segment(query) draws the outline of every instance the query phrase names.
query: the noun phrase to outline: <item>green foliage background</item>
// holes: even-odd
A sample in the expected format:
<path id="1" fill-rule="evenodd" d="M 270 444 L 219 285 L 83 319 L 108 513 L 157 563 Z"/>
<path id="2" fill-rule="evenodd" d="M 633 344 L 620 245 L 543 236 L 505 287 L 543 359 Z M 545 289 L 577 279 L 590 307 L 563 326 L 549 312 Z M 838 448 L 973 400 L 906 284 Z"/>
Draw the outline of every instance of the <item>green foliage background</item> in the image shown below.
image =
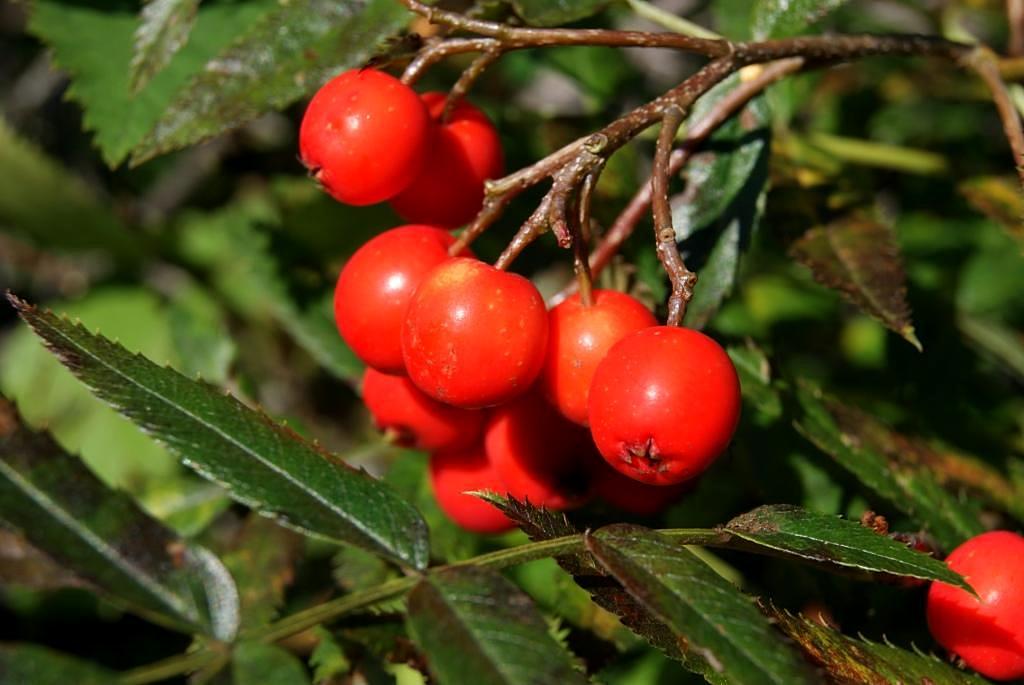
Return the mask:
<path id="1" fill-rule="evenodd" d="M 0 288 L 82 322 L 83 330 L 39 314 L 32 326 L 58 353 L 50 354 L 10 307 L 0 305 L 0 392 L 32 427 L 53 436 L 1 443 L 0 458 L 46 493 L 48 483 L 103 496 L 112 487 L 136 502 L 117 516 L 187 546 L 191 576 L 168 575 L 163 551 L 121 548 L 127 562 L 160 557 L 151 570 L 171 595 L 117 597 L 120 582 L 101 574 L 74 579 L 25 541 L 32 524 L 11 514 L 27 495 L 0 492 L 0 572 L 0 682 L 110 682 L 116 674 L 185 652 L 193 632 L 243 627 L 230 668 L 206 674 L 220 682 L 341 683 L 358 673 L 369 682 L 422 683 L 423 650 L 433 651 L 442 682 L 458 682 L 460 664 L 427 637 L 443 620 L 468 634 L 506 624 L 527 639 L 548 628 L 535 652 L 556 655 L 547 672 L 510 647 L 493 659 L 521 677 L 569 683 L 582 663 L 597 682 L 630 684 L 699 681 L 684 665 L 716 682 L 759 681 L 738 658 L 727 679 L 664 648 L 657 631 L 634 635 L 607 611 L 611 598 L 589 597 L 553 559 L 539 559 L 481 579 L 470 570 L 433 575 L 412 591 L 407 634 L 401 602 L 379 605 L 372 619 L 347 618 L 275 645 L 245 635 L 293 613 L 401 577 L 394 563 L 423 567 L 427 537 L 402 540 L 365 503 L 407 512 L 407 531 L 427 521 L 431 564 L 451 563 L 525 543 L 525 533 L 485 539 L 456 530 L 429 499 L 423 455 L 390 447 L 376 435 L 358 399 L 361 366 L 334 331 L 330 296 L 338 268 L 363 241 L 400 221 L 386 207 L 343 207 L 315 188 L 295 158 L 303 101 L 329 76 L 379 55 L 399 65 L 411 52 L 401 35 L 412 17 L 394 0 L 153 0 L 142 14 L 136 1 L 0 1 Z M 733 445 L 690 494 L 646 527 L 691 529 L 718 526 L 762 504 L 786 504 L 825 517 L 883 513 L 893 531 L 922 534 L 941 554 L 985 528 L 1021 529 L 1024 508 L 1024 209 L 995 110 L 981 82 L 948 64 L 918 59 L 879 58 L 794 77 L 775 86 L 714 135 L 676 183 L 673 210 L 685 255 L 702 276 L 687 320 L 726 344 L 742 375 L 745 414 Z M 923 589 L 860 571 L 936 579 L 936 567 L 898 566 L 892 548 L 851 542 L 864 556 L 799 548 L 794 539 L 756 540 L 734 520 L 732 536 L 782 557 L 730 548 L 656 554 L 664 540 L 616 526 L 597 535 L 589 550 L 626 589 L 668 567 L 728 581 L 763 600 L 793 643 L 831 654 L 825 670 L 883 682 L 894 673 L 926 673 L 935 682 L 970 682 L 971 676 L 913 652 L 938 652 L 923 624 Z M 486 73 L 471 94 L 500 130 L 511 171 L 528 164 L 674 85 L 700 63 L 690 57 L 585 47 L 512 52 Z M 940 5 L 723 0 L 686 4 L 690 21 L 737 40 L 818 32 L 921 32 L 1004 47 L 1008 38 L 1003 2 L 962 0 Z M 297 460 L 326 450 L 382 479 L 387 489 L 338 463 L 309 482 L 322 492 L 361 492 L 358 505 L 316 509 L 309 494 L 268 496 L 277 486 L 243 459 Z M 479 13 L 536 23 L 651 28 L 627 2 L 480 2 Z M 646 177 L 654 140 L 647 134 L 612 157 L 598 187 L 594 215 L 606 227 Z M 661 308 L 668 291 L 645 222 L 603 279 Z M 668 585 L 640 601 L 670 633 L 700 635 L 700 618 L 749 609 L 732 604 L 683 606 L 687 588 Z M 514 266 L 551 295 L 571 278 L 571 259 L 547 235 Z M 493 260 L 541 196 L 528 191 L 478 243 L 478 254 Z M 469 591 L 512 597 L 506 613 L 464 616 L 450 598 Z M 226 572 L 240 597 L 238 614 L 206 616 L 188 602 L 217 595 Z M 15 457 L 42 452 L 88 468 L 64 481 Z M 449 88 L 469 61 L 457 57 L 428 72 L 421 90 Z M 570 516 L 578 531 L 630 519 L 595 504 Z M 103 375 L 106 364 L 158 392 L 170 409 L 155 409 L 121 381 Z M 203 438 L 213 426 L 244 437 L 237 461 Z M 798 518 L 794 535 L 809 530 L 827 542 L 861 534 Z M 83 527 L 114 537 L 122 534 L 101 509 L 82 509 Z M 288 424 L 250 435 L 250 407 Z M 753 644 L 778 630 L 743 618 Z M 776 675 L 804 672 L 788 652 L 778 660 Z M 825 614 L 846 638 L 797 616 Z M 548 521 L 533 530 L 540 538 L 572 533 Z M 181 458 L 217 474 L 212 483 L 181 464 Z M 146 363 L 90 334 L 96 332 L 154 363 Z M 206 410 L 195 427 L 180 417 L 199 406 Z M 656 558 L 652 569 L 638 566 L 639 549 Z M 223 390 L 240 399 L 238 409 L 219 402 Z M 1024 86 L 1010 85 L 1017 106 L 1024 106 Z M 285 521 L 285 528 L 250 513 L 252 509 Z M 710 103 L 736 83 L 730 80 L 705 99 Z"/>

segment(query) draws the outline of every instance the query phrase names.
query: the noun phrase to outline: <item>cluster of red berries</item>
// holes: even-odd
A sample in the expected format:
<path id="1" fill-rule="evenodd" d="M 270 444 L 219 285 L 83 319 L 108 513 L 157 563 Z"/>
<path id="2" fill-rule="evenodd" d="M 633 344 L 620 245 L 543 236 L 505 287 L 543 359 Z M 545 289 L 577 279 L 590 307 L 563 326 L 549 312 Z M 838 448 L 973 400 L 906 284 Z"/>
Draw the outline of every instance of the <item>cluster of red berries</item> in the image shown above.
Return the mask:
<path id="1" fill-rule="evenodd" d="M 597 289 L 588 305 L 575 296 L 548 311 L 541 296 L 530 280 L 479 261 L 467 250 L 450 256 L 455 239 L 446 229 L 468 221 L 482 205 L 484 179 L 501 173 L 501 153 L 495 129 L 478 109 L 460 102 L 443 122 L 444 97 L 435 93 L 419 96 L 397 80 L 376 70 L 348 71 L 327 84 L 313 99 L 303 121 L 300 140 L 302 159 L 333 197 L 360 205 L 387 199 L 411 224 L 388 230 L 365 243 L 343 267 L 335 292 L 335 317 L 341 336 L 367 365 L 362 395 L 378 426 L 394 434 L 404 444 L 430 451 L 430 479 L 439 505 L 460 526 L 478 532 L 499 532 L 512 526 L 496 508 L 464 492 L 487 489 L 558 510 L 578 506 L 594 494 L 628 512 L 651 515 L 673 500 L 726 449 L 739 418 L 739 382 L 731 361 L 719 345 L 698 331 L 659 325 L 642 303 L 623 293 Z"/>

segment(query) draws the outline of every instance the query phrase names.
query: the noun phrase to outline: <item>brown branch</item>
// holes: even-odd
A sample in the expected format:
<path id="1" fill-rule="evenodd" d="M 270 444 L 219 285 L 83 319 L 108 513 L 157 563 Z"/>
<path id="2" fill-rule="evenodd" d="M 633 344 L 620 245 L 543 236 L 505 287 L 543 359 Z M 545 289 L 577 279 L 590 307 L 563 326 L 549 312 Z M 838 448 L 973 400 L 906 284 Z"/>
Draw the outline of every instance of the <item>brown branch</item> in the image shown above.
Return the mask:
<path id="1" fill-rule="evenodd" d="M 447 121 L 457 102 L 467 95 L 478 78 L 504 54 L 500 46 L 495 46 L 481 53 L 460 76 L 449 92 L 443 110 L 441 120 Z"/>
<path id="2" fill-rule="evenodd" d="M 418 53 L 406 68 L 401 78 L 402 82 L 408 85 L 412 85 L 432 66 L 448 57 L 469 52 L 478 52 L 485 53 L 502 49 L 500 41 L 490 38 L 452 38 L 448 39 L 431 39 Z"/>
<path id="3" fill-rule="evenodd" d="M 1010 56 L 1019 56 L 1024 55 L 1024 0 L 1006 0 L 1007 12 L 1007 16 L 1010 32 L 1010 36 L 1007 51 Z"/>
<path id="4" fill-rule="evenodd" d="M 997 57 L 986 47 L 977 47 L 965 56 L 962 63 L 976 73 L 984 82 L 988 88 L 995 104 L 1002 123 L 1005 135 L 1010 145 L 1021 186 L 1024 187 L 1024 131 L 1020 117 L 1014 105 L 1005 83 L 1001 78 Z"/>
<path id="5" fill-rule="evenodd" d="M 668 304 L 667 325 L 680 326 L 698 276 L 687 268 L 678 250 L 669 198 L 669 159 L 674 141 L 685 114 L 679 107 L 669 107 L 664 114 L 654 157 L 654 168 L 651 179 L 653 216 L 657 255 L 671 282 L 672 290 Z"/>
<path id="6" fill-rule="evenodd" d="M 728 41 L 693 37 L 671 32 L 654 32 L 593 29 L 537 28 L 511 26 L 504 24 L 476 19 L 427 5 L 417 0 L 400 0 L 408 9 L 424 17 L 431 23 L 444 25 L 451 28 L 499 40 L 505 50 L 559 45 L 668 48 L 697 53 L 710 57 L 721 57 L 731 52 Z"/>
<path id="7" fill-rule="evenodd" d="M 686 139 L 670 156 L 668 168 L 669 177 L 677 175 L 701 145 L 712 133 L 739 111 L 752 99 L 770 85 L 784 77 L 800 70 L 805 64 L 805 59 L 798 57 L 781 60 L 765 65 L 750 79 L 742 82 L 722 98 L 699 120 L 688 129 Z M 609 263 L 646 214 L 651 202 L 651 181 L 642 184 L 591 254 L 589 262 L 593 277 L 597 277 Z M 552 304 L 557 304 L 574 293 L 578 287 L 575 281 L 551 299 Z"/>

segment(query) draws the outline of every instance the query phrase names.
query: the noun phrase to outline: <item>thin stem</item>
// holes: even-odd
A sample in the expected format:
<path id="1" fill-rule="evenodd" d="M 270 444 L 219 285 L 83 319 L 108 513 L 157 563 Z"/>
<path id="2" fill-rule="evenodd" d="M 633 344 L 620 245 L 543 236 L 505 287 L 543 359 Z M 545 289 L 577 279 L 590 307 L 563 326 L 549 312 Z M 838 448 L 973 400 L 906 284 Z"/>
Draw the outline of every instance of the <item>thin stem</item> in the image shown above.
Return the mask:
<path id="1" fill-rule="evenodd" d="M 202 649 L 197 651 L 176 656 L 125 672 L 118 679 L 119 685 L 142 685 L 158 682 L 179 675 L 193 672 L 212 662 L 217 656 L 215 652 L 206 649 Z"/>
<path id="2" fill-rule="evenodd" d="M 435 39 L 430 41 L 407 66 L 401 78 L 402 82 L 408 85 L 414 84 L 430 67 L 448 57 L 469 52 L 479 52 L 484 53 L 501 48 L 501 42 L 492 38 L 455 38 L 451 39 Z"/>
<path id="3" fill-rule="evenodd" d="M 626 0 L 626 2 L 637 15 L 674 32 L 699 38 L 712 39 L 722 39 L 720 35 L 701 26 L 683 17 L 671 13 L 645 0 Z"/>
<path id="4" fill-rule="evenodd" d="M 578 230 L 573 236 L 573 247 L 574 269 L 579 290 L 581 303 L 585 306 L 591 306 L 593 302 L 592 284 L 593 280 L 589 262 L 591 230 L 591 205 L 593 192 L 599 176 L 596 171 L 587 175 L 580 189 L 579 197 Z"/>
<path id="5" fill-rule="evenodd" d="M 456 104 L 467 95 L 473 85 L 484 72 L 502 56 L 503 52 L 500 47 L 492 47 L 482 53 L 463 72 L 450 90 L 443 109 L 441 120 L 447 121 Z"/>
<path id="6" fill-rule="evenodd" d="M 751 100 L 780 79 L 801 70 L 807 64 L 802 57 L 793 57 L 759 66 L 753 76 L 745 80 L 723 97 L 700 119 L 689 127 L 686 138 L 677 150 L 672 151 L 669 162 L 669 176 L 673 177 L 682 169 L 704 141 L 716 130 L 738 112 Z M 605 269 L 625 241 L 630 237 L 646 214 L 651 202 L 651 179 L 641 185 L 592 252 L 589 260 L 592 276 L 596 277 Z M 551 304 L 557 304 L 576 292 L 577 284 L 573 282 L 551 300 Z"/>
<path id="7" fill-rule="evenodd" d="M 1024 0 L 1006 0 L 1007 12 L 1007 16 L 1010 32 L 1010 36 L 1007 51 L 1010 56 L 1019 56 L 1024 55 Z"/>
<path id="8" fill-rule="evenodd" d="M 997 60 L 991 51 L 983 47 L 977 47 L 963 59 L 963 63 L 977 73 L 987 86 L 995 104 L 1002 123 L 1005 135 L 1011 147 L 1015 165 L 1022 187 L 1024 187 L 1024 131 L 1021 120 L 1005 82 L 1001 78 Z"/>
<path id="9" fill-rule="evenodd" d="M 503 48 L 508 50 L 559 45 L 586 45 L 590 46 L 670 48 L 704 55 L 710 57 L 718 57 L 728 54 L 730 50 L 728 41 L 693 37 L 672 32 L 653 32 L 594 29 L 534 28 L 513 26 L 476 19 L 427 5 L 417 0 L 400 0 L 408 9 L 426 18 L 432 23 L 444 25 L 454 29 L 500 40 Z"/>
<path id="10" fill-rule="evenodd" d="M 674 326 L 680 325 L 698 276 L 687 268 L 678 250 L 669 199 L 669 160 L 673 143 L 684 116 L 681 109 L 674 107 L 665 112 L 659 134 L 654 160 L 654 168 L 651 181 L 653 215 L 657 254 L 671 282 L 672 290 L 668 305 L 667 325 Z"/>

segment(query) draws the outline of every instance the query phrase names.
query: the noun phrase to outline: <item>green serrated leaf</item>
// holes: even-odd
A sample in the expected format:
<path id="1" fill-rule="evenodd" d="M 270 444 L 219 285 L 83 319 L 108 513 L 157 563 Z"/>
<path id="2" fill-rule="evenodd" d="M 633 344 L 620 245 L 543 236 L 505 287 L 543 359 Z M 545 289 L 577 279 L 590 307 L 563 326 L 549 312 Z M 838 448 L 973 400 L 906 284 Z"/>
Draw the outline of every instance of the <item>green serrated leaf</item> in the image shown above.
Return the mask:
<path id="1" fill-rule="evenodd" d="M 426 526 L 417 511 L 383 484 L 266 417 L 204 383 L 188 379 L 169 368 L 161 367 L 82 327 L 9 296 L 19 313 L 51 350 L 92 391 L 161 442 L 198 473 L 224 486 L 233 498 L 302 531 L 336 541 L 350 543 L 419 569 L 426 565 L 428 547 Z"/>
<path id="2" fill-rule="evenodd" d="M 309 685 L 310 679 L 301 661 L 289 651 L 275 645 L 243 641 L 235 647 L 232 657 L 232 685 L 257 685 L 273 683 L 275 685 Z"/>
<path id="3" fill-rule="evenodd" d="M 739 516 L 724 525 L 724 529 L 737 536 L 756 545 L 806 559 L 873 572 L 946 582 L 970 590 L 969 586 L 963 578 L 934 557 L 911 549 L 907 545 L 880 534 L 858 523 L 788 505 L 766 505 Z"/>
<path id="4" fill-rule="evenodd" d="M 225 641 L 231 639 L 238 628 L 238 599 L 235 584 L 219 560 L 203 548 L 187 544 L 154 519 L 150 518 L 126 495 L 107 489 L 80 461 L 68 454 L 47 435 L 26 430 L 11 405 L 0 399 L 0 518 L 19 530 L 27 540 L 113 598 L 121 600 L 147 616 L 156 616 L 180 629 L 205 632 Z"/>
<path id="5" fill-rule="evenodd" d="M 84 3 L 67 0 L 38 0 L 31 5 L 29 30 L 52 49 L 56 64 L 66 70 L 72 78 L 67 94 L 84 108 L 84 128 L 95 132 L 95 142 L 109 166 L 119 165 L 162 116 L 177 92 L 236 36 L 245 31 L 277 4 L 277 0 L 247 0 L 243 2 L 211 1 L 202 4 L 188 42 L 137 95 L 132 92 L 130 71 L 137 20 L 138 2 L 130 0 L 100 0 Z"/>
<path id="6" fill-rule="evenodd" d="M 131 64 L 131 86 L 133 92 L 138 92 L 150 81 L 155 74 L 165 67 L 174 55 L 187 41 L 194 24 L 200 0 L 148 0 L 140 12 L 139 23 L 135 33 L 134 53 Z"/>
<path id="7" fill-rule="evenodd" d="M 118 682 L 118 675 L 114 672 L 102 667 L 42 646 L 24 643 L 0 644 L 0 683 L 34 685 L 66 685 L 70 683 L 77 685 L 109 685 Z"/>
<path id="8" fill-rule="evenodd" d="M 597 13 L 605 7 L 610 4 L 611 0 L 512 0 L 512 4 L 517 14 L 529 24 L 536 26 L 555 26 L 583 19 Z"/>
<path id="9" fill-rule="evenodd" d="M 462 567 L 439 572 L 424 579 L 410 593 L 408 599 L 408 621 L 410 633 L 417 646 L 426 654 L 431 672 L 444 685 L 458 685 L 471 682 L 483 685 L 518 685 L 522 683 L 537 685 L 573 685 L 587 683 L 586 678 L 575 669 L 569 654 L 551 637 L 543 618 L 527 595 L 496 572 L 474 567 Z"/>
<path id="10" fill-rule="evenodd" d="M 853 215 L 821 227 L 812 228 L 791 246 L 791 255 L 810 269 L 816 281 L 828 287 L 836 289 L 862 310 L 904 338 L 920 351 L 922 347 L 915 334 L 909 306 L 906 300 L 906 278 L 899 250 L 891 230 L 888 226 L 863 215 Z"/>
<path id="11" fill-rule="evenodd" d="M 674 632 L 682 648 L 698 665 L 698 670 L 710 683 L 746 684 L 816 682 L 799 657 L 760 613 L 752 600 L 719 575 L 690 550 L 649 529 L 627 524 L 614 524 L 587 536 L 587 546 L 600 564 L 612 574 L 634 598 L 661 620 Z"/>
<path id="12" fill-rule="evenodd" d="M 928 683 L 934 685 L 983 685 L 988 681 L 957 669 L 933 656 L 899 648 L 890 644 L 881 644 L 862 639 L 850 638 L 824 625 L 769 607 L 769 612 L 782 630 L 806 653 L 811 660 L 825 670 L 832 681 L 843 683 L 859 683 L 865 685 L 890 685 L 894 683 Z"/>
<path id="13" fill-rule="evenodd" d="M 162 115 L 131 155 L 133 164 L 138 164 L 157 155 L 193 144 L 253 119 L 270 110 L 283 108 L 309 93 L 343 70 L 361 65 L 369 59 L 384 40 L 394 35 L 409 22 L 410 14 L 401 4 L 392 0 L 296 0 L 282 4 L 241 35 L 233 44 L 208 63 L 168 105 Z"/>
<path id="14" fill-rule="evenodd" d="M 752 24 L 752 36 L 758 40 L 787 37 L 801 33 L 808 27 L 822 20 L 829 14 L 845 4 L 847 0 L 758 0 L 753 9 Z"/>
<path id="15" fill-rule="evenodd" d="M 685 652 L 673 631 L 653 615 L 626 591 L 588 554 L 573 554 L 556 557 L 557 564 L 570 574 L 578 585 L 589 592 L 596 604 L 618 617 L 625 626 L 673 659 L 678 660 L 692 670 L 697 671 L 700 664 Z M 525 532 L 534 541 L 579 534 L 563 513 L 552 512 L 512 498 L 489 497 L 488 501 L 497 506 Z"/>
<path id="16" fill-rule="evenodd" d="M 852 474 L 878 496 L 914 519 L 933 535 L 943 548 L 951 550 L 967 539 L 984 531 L 984 527 L 973 509 L 943 490 L 929 470 L 892 463 L 880 454 L 864 445 L 856 434 L 844 432 L 836 423 L 821 392 L 814 388 L 801 384 L 797 389 L 797 396 L 804 411 L 803 415 L 795 424 L 798 431 Z"/>
<path id="17" fill-rule="evenodd" d="M 101 203 L 79 178 L 70 174 L 40 150 L 22 138 L 0 117 L 0 176 L 5 180 L 0 185 L 0 221 L 14 233 L 45 249 L 59 251 L 101 250 L 121 261 L 131 261 L 141 256 L 140 241 L 132 235 L 108 207 Z"/>

